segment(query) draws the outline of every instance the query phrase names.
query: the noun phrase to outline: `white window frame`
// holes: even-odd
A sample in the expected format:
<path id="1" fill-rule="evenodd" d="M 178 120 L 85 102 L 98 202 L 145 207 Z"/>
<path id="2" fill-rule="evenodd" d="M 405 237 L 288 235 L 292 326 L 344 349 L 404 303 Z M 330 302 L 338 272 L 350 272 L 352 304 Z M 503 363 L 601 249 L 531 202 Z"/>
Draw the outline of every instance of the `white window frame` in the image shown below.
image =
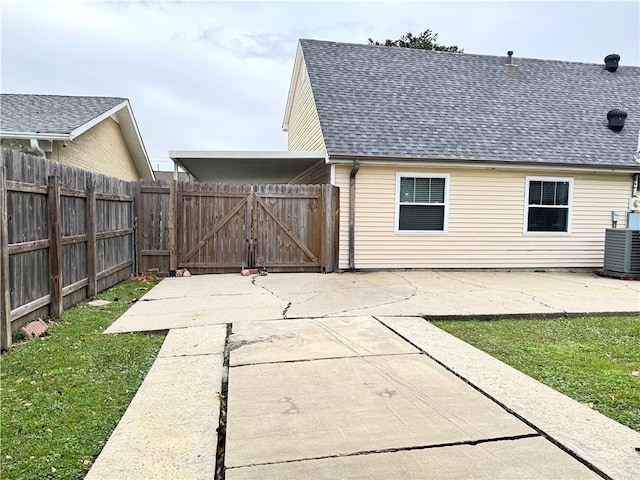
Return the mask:
<path id="1" fill-rule="evenodd" d="M 449 194 L 450 186 L 450 174 L 436 173 L 396 172 L 395 214 L 394 219 L 394 233 L 402 235 L 440 235 L 448 233 Z M 400 203 L 400 181 L 402 177 L 413 178 L 442 178 L 445 180 L 444 199 L 444 204 L 438 203 L 411 203 L 417 205 L 437 206 L 444 205 L 443 230 L 399 230 Z"/>
<path id="2" fill-rule="evenodd" d="M 525 188 L 523 224 L 523 235 L 542 236 L 567 236 L 571 234 L 572 228 L 573 191 L 574 185 L 574 177 L 554 177 L 528 176 L 525 179 Z M 528 231 L 528 226 L 529 206 L 529 189 L 531 181 L 554 182 L 568 182 L 569 186 L 568 199 L 568 206 L 536 205 L 531 205 L 535 207 L 548 208 L 567 208 L 567 231 L 558 232 Z"/>

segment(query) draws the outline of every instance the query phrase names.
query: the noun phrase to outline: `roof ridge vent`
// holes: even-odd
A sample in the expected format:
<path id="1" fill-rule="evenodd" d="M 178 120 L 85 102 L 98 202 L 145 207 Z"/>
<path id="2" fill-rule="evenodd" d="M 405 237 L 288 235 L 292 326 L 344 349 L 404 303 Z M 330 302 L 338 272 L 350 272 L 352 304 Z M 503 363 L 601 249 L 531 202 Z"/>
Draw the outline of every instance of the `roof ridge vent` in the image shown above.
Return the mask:
<path id="1" fill-rule="evenodd" d="M 608 127 L 610 129 L 617 132 L 623 129 L 628 113 L 620 109 L 612 109 L 607 113 Z"/>
<path id="2" fill-rule="evenodd" d="M 619 65 L 620 55 L 616 54 L 608 54 L 604 59 L 605 65 L 605 69 L 610 72 L 615 72 L 617 69 Z"/>

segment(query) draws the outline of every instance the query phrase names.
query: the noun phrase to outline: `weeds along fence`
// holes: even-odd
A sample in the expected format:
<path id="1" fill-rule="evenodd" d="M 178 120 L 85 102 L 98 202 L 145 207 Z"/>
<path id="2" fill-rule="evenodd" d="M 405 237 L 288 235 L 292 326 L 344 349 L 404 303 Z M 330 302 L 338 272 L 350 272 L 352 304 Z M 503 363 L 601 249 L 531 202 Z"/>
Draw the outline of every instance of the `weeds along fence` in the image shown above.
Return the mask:
<path id="1" fill-rule="evenodd" d="M 128 182 L 3 148 L 0 167 L 0 304 L 1 346 L 4 351 L 11 346 L 11 331 L 39 317 L 60 317 L 62 310 L 127 278 L 134 270 L 134 194 L 136 182 Z"/>

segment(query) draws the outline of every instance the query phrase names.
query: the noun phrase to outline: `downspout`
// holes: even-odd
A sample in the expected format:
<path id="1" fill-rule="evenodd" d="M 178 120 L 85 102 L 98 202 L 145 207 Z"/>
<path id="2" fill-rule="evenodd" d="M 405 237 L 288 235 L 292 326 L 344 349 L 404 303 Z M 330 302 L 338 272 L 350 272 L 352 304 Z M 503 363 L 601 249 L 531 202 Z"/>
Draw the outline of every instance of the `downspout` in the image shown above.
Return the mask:
<path id="1" fill-rule="evenodd" d="M 31 138 L 30 141 L 30 151 L 37 153 L 38 157 L 46 158 L 46 155 L 44 151 L 40 146 L 37 138 Z"/>
<path id="2" fill-rule="evenodd" d="M 350 173 L 349 194 L 349 269 L 355 270 L 355 208 L 356 190 L 355 192 L 356 184 L 356 176 L 360 167 L 360 160 L 356 159 L 354 162 L 353 167 Z"/>

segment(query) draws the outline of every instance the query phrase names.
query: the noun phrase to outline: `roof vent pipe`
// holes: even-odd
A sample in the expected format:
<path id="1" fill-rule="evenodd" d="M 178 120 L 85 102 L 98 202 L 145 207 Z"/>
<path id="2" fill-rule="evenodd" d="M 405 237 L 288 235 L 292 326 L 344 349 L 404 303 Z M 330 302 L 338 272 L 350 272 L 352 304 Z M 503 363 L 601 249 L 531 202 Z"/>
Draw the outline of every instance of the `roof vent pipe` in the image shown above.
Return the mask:
<path id="1" fill-rule="evenodd" d="M 605 65 L 605 69 L 610 72 L 614 72 L 617 70 L 619 61 L 620 59 L 620 55 L 616 54 L 609 54 L 611 55 L 607 55 L 604 59 Z"/>
<path id="2" fill-rule="evenodd" d="M 619 109 L 614 109 L 607 112 L 608 128 L 617 132 L 622 130 L 624 126 L 627 116 L 627 112 Z"/>
<path id="3" fill-rule="evenodd" d="M 512 57 L 514 52 L 510 50 L 510 51 L 507 52 L 508 58 L 507 66 L 508 65 L 513 65 L 513 59 Z"/>

